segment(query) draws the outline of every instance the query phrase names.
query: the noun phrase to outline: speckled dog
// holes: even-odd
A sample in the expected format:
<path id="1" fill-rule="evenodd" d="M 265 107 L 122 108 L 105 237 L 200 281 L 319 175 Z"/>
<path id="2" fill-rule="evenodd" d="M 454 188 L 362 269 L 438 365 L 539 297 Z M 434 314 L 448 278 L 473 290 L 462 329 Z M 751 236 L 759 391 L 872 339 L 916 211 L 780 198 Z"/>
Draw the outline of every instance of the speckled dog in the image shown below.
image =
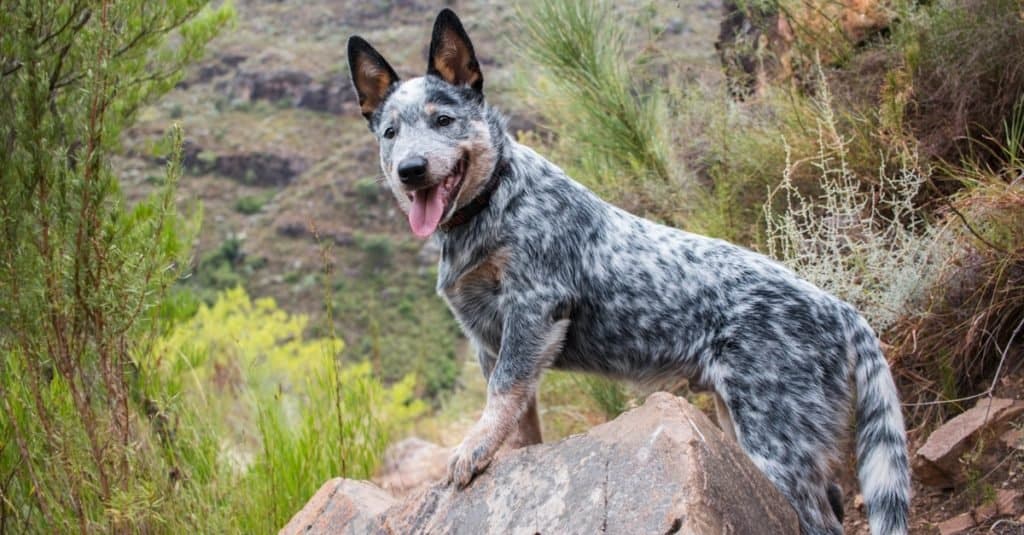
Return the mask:
<path id="1" fill-rule="evenodd" d="M 803 280 L 771 259 L 731 244 L 655 224 L 606 203 L 530 149 L 508 136 L 502 116 L 484 102 L 482 75 L 470 41 L 454 12 L 443 10 L 434 25 L 427 75 L 402 82 L 381 55 L 359 36 L 349 39 L 348 58 L 361 109 L 379 143 L 383 175 L 417 236 L 437 239 L 442 251 L 437 288 L 475 344 L 489 386 L 484 414 L 452 456 L 448 477 L 461 488 L 486 467 L 503 442 L 517 447 L 541 442 L 535 395 L 540 374 L 548 367 L 598 373 L 646 383 L 684 377 L 717 393 L 720 423 L 797 509 L 804 534 L 842 534 L 840 497 L 829 473 L 853 406 L 857 407 L 859 478 L 874 534 L 906 533 L 910 484 L 904 428 L 894 383 L 873 331 L 852 307 Z M 854 405 L 851 383 L 856 383 L 857 399 Z"/>

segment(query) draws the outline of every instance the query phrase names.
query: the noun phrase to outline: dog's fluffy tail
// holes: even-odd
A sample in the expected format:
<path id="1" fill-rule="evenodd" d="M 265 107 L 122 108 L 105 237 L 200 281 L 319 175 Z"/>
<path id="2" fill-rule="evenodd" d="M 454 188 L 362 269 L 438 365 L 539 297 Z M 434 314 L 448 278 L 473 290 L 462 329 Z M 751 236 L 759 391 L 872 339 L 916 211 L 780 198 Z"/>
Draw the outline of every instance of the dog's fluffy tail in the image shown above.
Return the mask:
<path id="1" fill-rule="evenodd" d="M 905 429 L 896 387 L 875 333 L 861 316 L 850 308 L 847 322 L 850 346 L 854 354 L 854 370 L 857 392 L 857 403 L 856 407 L 858 476 L 872 534 L 877 535 L 907 534 L 910 496 L 910 478 Z"/>

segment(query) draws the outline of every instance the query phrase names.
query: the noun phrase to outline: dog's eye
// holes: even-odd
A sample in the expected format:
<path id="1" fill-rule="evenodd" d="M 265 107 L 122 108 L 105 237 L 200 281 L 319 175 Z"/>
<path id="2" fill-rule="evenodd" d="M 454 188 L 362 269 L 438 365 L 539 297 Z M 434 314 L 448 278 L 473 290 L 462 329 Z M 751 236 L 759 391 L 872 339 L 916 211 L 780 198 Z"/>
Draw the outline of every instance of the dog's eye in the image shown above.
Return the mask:
<path id="1" fill-rule="evenodd" d="M 392 127 L 388 127 L 384 132 L 383 136 L 387 139 L 391 139 L 394 138 L 395 134 L 395 129 Z"/>
<path id="2" fill-rule="evenodd" d="M 451 117 L 446 115 L 439 115 L 436 119 L 436 124 L 440 127 L 444 127 L 449 125 L 455 120 Z"/>

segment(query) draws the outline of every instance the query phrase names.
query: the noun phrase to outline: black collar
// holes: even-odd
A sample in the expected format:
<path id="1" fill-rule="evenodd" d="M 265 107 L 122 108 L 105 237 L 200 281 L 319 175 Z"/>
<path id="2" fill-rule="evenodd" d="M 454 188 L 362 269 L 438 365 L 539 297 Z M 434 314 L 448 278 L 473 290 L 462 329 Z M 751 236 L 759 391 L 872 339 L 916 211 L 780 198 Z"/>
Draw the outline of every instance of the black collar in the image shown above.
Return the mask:
<path id="1" fill-rule="evenodd" d="M 468 203 L 454 212 L 448 221 L 439 226 L 445 231 L 449 231 L 454 228 L 466 223 L 473 217 L 488 207 L 491 197 L 501 183 L 502 176 L 508 171 L 509 165 L 507 161 L 503 159 L 495 168 L 495 169 L 482 191 Z"/>

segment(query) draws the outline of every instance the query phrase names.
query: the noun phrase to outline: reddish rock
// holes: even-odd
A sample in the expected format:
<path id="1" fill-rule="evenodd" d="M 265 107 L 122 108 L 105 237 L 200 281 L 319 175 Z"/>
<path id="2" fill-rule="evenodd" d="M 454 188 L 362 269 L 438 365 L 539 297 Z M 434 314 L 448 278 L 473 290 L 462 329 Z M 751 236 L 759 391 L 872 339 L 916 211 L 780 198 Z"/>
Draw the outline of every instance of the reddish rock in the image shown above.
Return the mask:
<path id="1" fill-rule="evenodd" d="M 963 513 L 940 523 L 936 527 L 938 528 L 940 535 L 957 535 L 965 532 L 973 527 L 977 524 L 970 512 Z"/>
<path id="2" fill-rule="evenodd" d="M 934 486 L 949 487 L 962 480 L 960 457 L 973 443 L 979 433 L 985 429 L 994 429 L 998 432 L 999 428 L 1011 419 L 1024 412 L 1024 401 L 995 398 L 983 398 L 972 408 L 948 421 L 933 432 L 922 447 L 916 453 L 913 464 L 915 477 L 923 483 Z"/>
<path id="3" fill-rule="evenodd" d="M 699 411 L 682 399 L 661 392 L 650 396 L 644 405 L 590 431 L 559 442 L 528 447 L 501 456 L 465 490 L 456 491 L 439 483 L 412 495 L 370 519 L 367 515 L 387 501 L 379 496 L 384 492 L 371 484 L 333 480 L 285 528 L 305 533 L 473 533 L 677 533 L 681 534 L 736 533 L 798 534 L 800 528 L 793 508 L 735 444 L 725 439 L 720 430 Z M 361 503 L 368 493 L 372 504 Z"/>
<path id="4" fill-rule="evenodd" d="M 377 525 L 376 517 L 395 504 L 394 498 L 378 487 L 367 482 L 336 478 L 325 483 L 301 510 L 280 530 L 279 535 L 293 535 L 309 533 L 341 533 L 343 529 L 348 533 L 370 533 Z"/>
<path id="5" fill-rule="evenodd" d="M 395 496 L 403 496 L 422 489 L 444 477 L 447 469 L 447 464 L 451 451 L 435 444 L 412 436 L 390 446 L 385 454 L 382 465 L 373 481 Z"/>

